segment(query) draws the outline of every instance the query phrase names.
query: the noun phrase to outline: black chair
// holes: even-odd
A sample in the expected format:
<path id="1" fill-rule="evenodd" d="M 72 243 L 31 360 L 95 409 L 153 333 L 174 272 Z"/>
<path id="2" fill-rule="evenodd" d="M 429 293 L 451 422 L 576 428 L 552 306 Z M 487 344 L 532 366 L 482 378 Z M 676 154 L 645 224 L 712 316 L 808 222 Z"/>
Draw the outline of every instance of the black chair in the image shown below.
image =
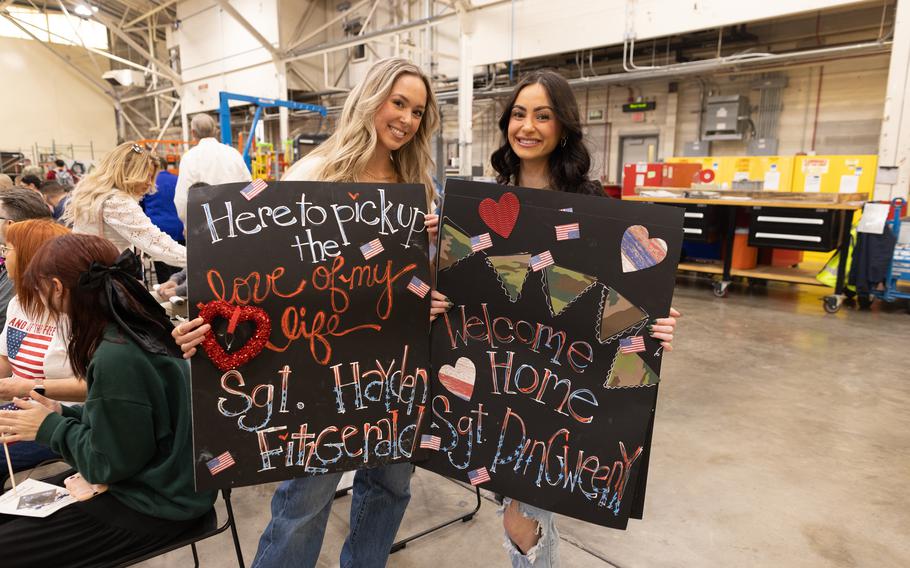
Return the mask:
<path id="1" fill-rule="evenodd" d="M 209 512 L 197 528 L 183 534 L 175 541 L 159 549 L 141 556 L 124 559 L 117 566 L 122 567 L 131 566 L 184 547 L 188 545 L 192 548 L 195 568 L 199 568 L 199 560 L 196 543 L 219 534 L 229 529 L 230 527 L 239 568 L 245 568 L 230 497 L 231 489 L 222 489 L 221 493 L 227 513 L 227 518 L 223 524 L 218 527 L 217 515 L 214 508 Z"/>

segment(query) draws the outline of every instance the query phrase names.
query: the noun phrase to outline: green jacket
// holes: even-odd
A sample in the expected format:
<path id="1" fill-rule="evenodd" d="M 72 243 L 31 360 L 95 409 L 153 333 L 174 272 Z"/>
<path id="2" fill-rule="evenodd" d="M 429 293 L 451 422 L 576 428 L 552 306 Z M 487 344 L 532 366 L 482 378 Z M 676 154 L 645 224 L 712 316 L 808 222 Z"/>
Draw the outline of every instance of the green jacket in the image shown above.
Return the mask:
<path id="1" fill-rule="evenodd" d="M 110 493 L 123 504 L 137 511 L 154 517 L 175 520 L 193 519 L 205 514 L 213 505 L 215 493 L 194 491 L 189 377 L 188 364 L 181 359 L 148 353 L 119 331 L 116 326 L 109 326 L 87 369 L 87 398 L 83 406 L 64 407 L 63 414 L 50 414 L 40 426 L 36 440 L 58 453 L 91 483 L 108 484 Z"/>

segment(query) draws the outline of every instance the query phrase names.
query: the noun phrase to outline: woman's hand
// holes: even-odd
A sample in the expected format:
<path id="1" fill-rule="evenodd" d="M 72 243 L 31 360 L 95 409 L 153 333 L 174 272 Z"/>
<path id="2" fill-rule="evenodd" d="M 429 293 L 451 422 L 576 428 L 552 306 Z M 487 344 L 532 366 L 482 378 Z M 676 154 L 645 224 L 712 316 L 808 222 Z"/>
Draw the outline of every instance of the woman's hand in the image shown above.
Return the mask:
<path id="1" fill-rule="evenodd" d="M 17 397 L 12 400 L 20 410 L 12 410 L 0 411 L 0 439 L 6 443 L 22 441 L 34 441 L 41 425 L 47 416 L 54 412 L 37 399 L 40 395 L 33 392 L 37 400 L 25 400 Z"/>
<path id="2" fill-rule="evenodd" d="M 205 336 L 211 329 L 210 324 L 206 323 L 203 318 L 199 317 L 193 320 L 181 323 L 174 328 L 172 335 L 184 353 L 184 359 L 190 359 L 197 351 L 196 347 L 204 340 Z"/>
<path id="3" fill-rule="evenodd" d="M 435 214 L 429 214 L 425 216 L 425 226 L 427 230 L 430 242 L 433 243 L 437 240 L 438 232 L 439 216 Z"/>
<path id="4" fill-rule="evenodd" d="M 11 376 L 0 380 L 0 400 L 11 400 L 16 397 L 25 397 L 31 391 L 35 384 L 34 380 L 25 379 Z"/>
<path id="5" fill-rule="evenodd" d="M 678 311 L 671 307 L 669 317 L 665 318 L 658 318 L 652 319 L 648 328 L 650 334 L 653 338 L 661 340 L 661 344 L 668 353 L 673 350 L 672 342 L 674 337 L 674 333 L 677 321 L 683 315 Z"/>
<path id="6" fill-rule="evenodd" d="M 170 280 L 160 285 L 156 292 L 159 297 L 164 300 L 169 300 L 170 297 L 174 296 L 177 288 L 177 283 Z"/>
<path id="7" fill-rule="evenodd" d="M 431 290 L 431 298 L 430 321 L 434 321 L 439 315 L 448 311 L 454 304 L 444 295 L 436 290 Z"/>

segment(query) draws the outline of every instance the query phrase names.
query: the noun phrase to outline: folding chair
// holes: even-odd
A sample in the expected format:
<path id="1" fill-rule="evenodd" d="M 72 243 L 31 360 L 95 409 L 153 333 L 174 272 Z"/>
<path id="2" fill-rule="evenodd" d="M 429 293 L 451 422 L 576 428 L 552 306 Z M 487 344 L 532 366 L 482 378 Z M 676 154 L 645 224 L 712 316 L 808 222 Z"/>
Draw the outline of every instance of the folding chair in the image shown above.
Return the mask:
<path id="1" fill-rule="evenodd" d="M 199 560 L 196 543 L 221 533 L 230 527 L 239 568 L 244 568 L 245 566 L 230 497 L 231 489 L 222 489 L 221 494 L 224 501 L 227 513 L 227 520 L 219 527 L 217 523 L 217 515 L 214 508 L 208 513 L 199 527 L 182 535 L 175 541 L 159 549 L 141 556 L 123 559 L 118 566 L 123 567 L 131 566 L 189 545 L 192 549 L 195 567 L 199 568 Z"/>

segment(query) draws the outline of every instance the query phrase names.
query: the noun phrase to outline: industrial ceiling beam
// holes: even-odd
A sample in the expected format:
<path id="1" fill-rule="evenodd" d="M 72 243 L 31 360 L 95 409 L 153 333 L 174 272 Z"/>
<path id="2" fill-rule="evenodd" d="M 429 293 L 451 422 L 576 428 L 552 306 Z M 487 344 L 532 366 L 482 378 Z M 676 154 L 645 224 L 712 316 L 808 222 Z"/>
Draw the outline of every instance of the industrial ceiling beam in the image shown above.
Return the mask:
<path id="1" fill-rule="evenodd" d="M 113 54 L 107 51 L 99 49 L 84 44 L 81 46 L 88 51 L 111 60 L 147 73 L 151 73 L 166 79 L 170 79 L 170 77 L 153 69 L 146 65 L 141 64 Z M 11 19 L 22 25 L 30 27 L 37 27 L 29 22 L 24 21 L 8 14 L 3 14 L 7 19 Z M 51 36 L 69 44 L 74 45 L 71 40 L 58 34 L 42 29 Z"/>
<path id="2" fill-rule="evenodd" d="M 371 1 L 372 0 L 361 0 L 340 14 L 321 25 L 304 37 L 296 40 L 288 47 L 288 51 L 290 51 L 316 36 L 339 21 L 351 15 L 357 10 Z"/>
<path id="3" fill-rule="evenodd" d="M 67 56 L 61 53 L 47 42 L 41 39 L 21 24 L 14 18 L 4 12 L 0 12 L 0 16 L 5 18 L 18 28 L 66 63 L 69 68 L 78 74 L 114 101 L 116 107 L 119 105 L 119 101 L 115 93 L 74 64 Z"/>
<path id="4" fill-rule="evenodd" d="M 235 8 L 230 4 L 229 0 L 215 0 L 218 5 L 238 23 L 269 52 L 276 63 L 280 61 L 281 55 L 279 51 Z"/>
<path id="5" fill-rule="evenodd" d="M 155 8 L 143 14 L 142 15 L 127 22 L 121 27 L 128 28 L 173 5 L 179 1 L 177 0 L 168 0 Z"/>
<path id="6" fill-rule="evenodd" d="M 168 64 L 154 57 L 152 53 L 131 37 L 125 32 L 120 29 L 119 24 L 107 16 L 99 13 L 94 16 L 109 29 L 114 34 L 138 52 L 150 62 L 155 63 L 160 71 L 167 75 L 174 83 L 178 85 L 182 83 L 181 77 L 177 73 L 172 70 Z"/>

